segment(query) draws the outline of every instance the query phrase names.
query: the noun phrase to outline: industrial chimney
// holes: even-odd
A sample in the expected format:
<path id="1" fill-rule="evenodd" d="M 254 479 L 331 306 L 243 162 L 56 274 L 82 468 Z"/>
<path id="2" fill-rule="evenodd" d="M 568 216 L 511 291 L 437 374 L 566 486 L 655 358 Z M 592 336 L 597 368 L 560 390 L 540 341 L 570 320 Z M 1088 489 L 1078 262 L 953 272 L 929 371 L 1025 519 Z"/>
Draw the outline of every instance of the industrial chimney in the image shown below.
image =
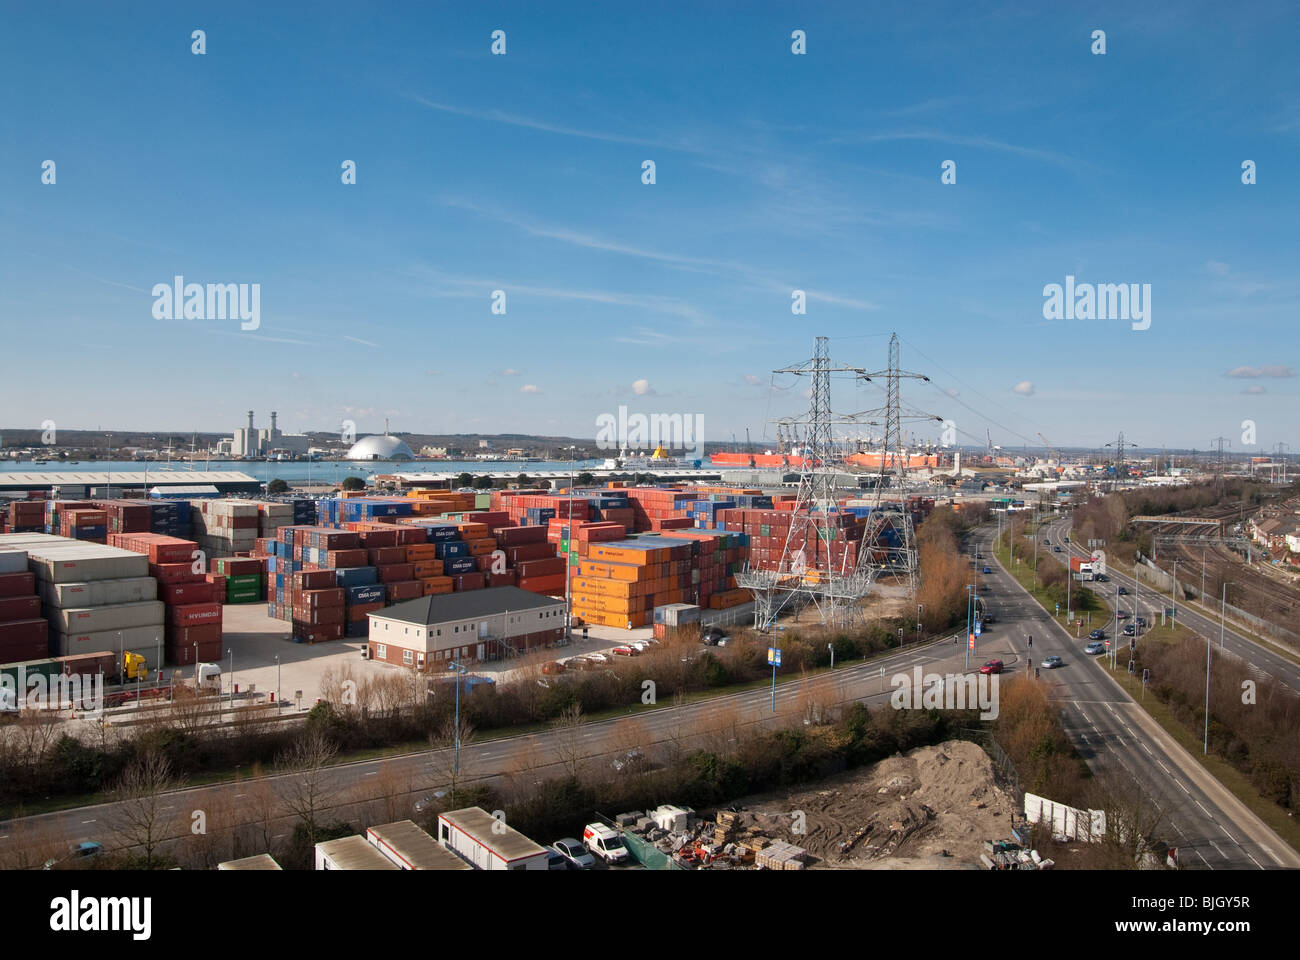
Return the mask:
<path id="1" fill-rule="evenodd" d="M 247 411 L 248 424 L 247 428 L 251 435 L 254 429 L 254 411 L 252 410 Z"/>
<path id="2" fill-rule="evenodd" d="M 276 430 L 277 412 L 273 410 L 270 415 L 270 428 L 273 435 Z"/>

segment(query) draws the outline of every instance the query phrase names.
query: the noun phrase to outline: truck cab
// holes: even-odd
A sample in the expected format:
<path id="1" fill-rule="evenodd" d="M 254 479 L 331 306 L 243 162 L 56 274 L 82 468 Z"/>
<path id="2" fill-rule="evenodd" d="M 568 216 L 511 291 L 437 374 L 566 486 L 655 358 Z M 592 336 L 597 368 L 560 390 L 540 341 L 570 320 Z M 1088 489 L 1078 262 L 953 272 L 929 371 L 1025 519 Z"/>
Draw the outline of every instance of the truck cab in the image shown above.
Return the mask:
<path id="1" fill-rule="evenodd" d="M 627 860 L 629 853 L 619 834 L 610 827 L 597 823 L 586 825 L 583 835 L 583 843 L 589 852 L 610 864 L 621 863 Z"/>

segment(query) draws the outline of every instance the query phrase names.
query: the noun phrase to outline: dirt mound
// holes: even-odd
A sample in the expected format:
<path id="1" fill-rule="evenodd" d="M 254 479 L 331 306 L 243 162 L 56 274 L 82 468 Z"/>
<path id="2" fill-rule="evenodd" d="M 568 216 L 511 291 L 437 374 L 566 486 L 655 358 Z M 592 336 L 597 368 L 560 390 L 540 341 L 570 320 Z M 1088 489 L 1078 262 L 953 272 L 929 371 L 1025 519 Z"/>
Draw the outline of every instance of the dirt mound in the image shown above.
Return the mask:
<path id="1" fill-rule="evenodd" d="M 834 777 L 810 789 L 743 799 L 737 803 L 744 811 L 736 824 L 803 847 L 816 859 L 812 867 L 839 869 L 886 867 L 913 868 L 976 868 L 984 840 L 1008 835 L 1014 800 L 996 784 L 993 763 L 981 747 L 968 741 L 949 741 L 886 759 L 873 766 Z"/>

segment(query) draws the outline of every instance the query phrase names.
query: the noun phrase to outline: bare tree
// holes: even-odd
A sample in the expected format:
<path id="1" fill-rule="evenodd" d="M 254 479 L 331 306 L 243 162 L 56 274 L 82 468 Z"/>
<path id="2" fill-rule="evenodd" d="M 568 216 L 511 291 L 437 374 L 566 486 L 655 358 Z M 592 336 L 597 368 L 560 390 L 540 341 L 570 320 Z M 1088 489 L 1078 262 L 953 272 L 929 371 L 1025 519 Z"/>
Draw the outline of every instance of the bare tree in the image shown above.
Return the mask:
<path id="1" fill-rule="evenodd" d="M 53 817 L 24 817 L 21 808 L 5 826 L 8 836 L 8 841 L 0 846 L 0 870 L 26 870 L 38 868 L 49 860 L 56 860 L 69 853 Z"/>
<path id="2" fill-rule="evenodd" d="M 243 785 L 243 803 L 239 805 L 241 834 L 248 833 L 246 855 L 265 852 L 274 855 L 275 823 L 283 814 L 284 808 L 279 794 L 273 786 L 272 781 L 264 777 L 258 777 Z"/>
<path id="3" fill-rule="evenodd" d="M 114 819 L 118 821 L 117 832 L 127 848 L 143 848 L 145 869 L 152 869 L 155 865 L 155 851 L 167 835 L 171 819 L 165 807 L 165 795 L 181 786 L 179 779 L 175 776 L 169 759 L 161 750 L 150 749 L 133 760 L 126 768 L 115 792 L 118 805 Z"/>
<path id="4" fill-rule="evenodd" d="M 556 759 L 567 776 L 576 778 L 586 754 L 582 739 L 586 719 L 580 705 L 575 702 L 566 707 L 564 711 L 551 722 L 551 726 L 555 733 L 553 740 L 553 749 Z"/>
<path id="5" fill-rule="evenodd" d="M 438 784 L 447 783 L 452 793 L 456 792 L 461 782 L 470 776 L 474 763 L 472 755 L 465 750 L 474 740 L 475 728 L 462 714 L 459 719 L 459 731 L 456 716 L 447 717 L 435 734 L 430 735 L 429 742 L 435 749 L 431 756 L 432 770 Z"/>
<path id="6" fill-rule="evenodd" d="M 515 790 L 522 795 L 530 795 L 541 782 L 540 772 L 548 764 L 535 735 L 530 735 L 517 741 L 511 751 L 509 761 L 506 767 L 506 774 Z"/>
<path id="7" fill-rule="evenodd" d="M 321 825 L 320 820 L 334 791 L 329 783 L 330 775 L 329 766 L 337 754 L 336 746 L 318 729 L 304 735 L 280 758 L 280 767 L 288 775 L 281 779 L 281 797 L 285 805 L 303 827 L 309 848 L 314 846 Z"/>

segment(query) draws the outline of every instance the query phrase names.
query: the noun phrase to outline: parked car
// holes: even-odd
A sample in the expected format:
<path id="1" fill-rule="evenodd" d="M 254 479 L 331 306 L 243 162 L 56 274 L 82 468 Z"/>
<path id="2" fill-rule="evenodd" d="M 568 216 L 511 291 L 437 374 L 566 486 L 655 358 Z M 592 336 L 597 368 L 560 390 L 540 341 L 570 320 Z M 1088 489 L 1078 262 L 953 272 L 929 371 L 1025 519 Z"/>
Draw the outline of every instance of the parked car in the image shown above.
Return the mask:
<path id="1" fill-rule="evenodd" d="M 611 765 L 615 771 L 620 772 L 626 771 L 630 772 L 645 769 L 649 763 L 639 748 L 634 748 L 614 758 Z"/>
<path id="2" fill-rule="evenodd" d="M 1045 669 L 1053 669 L 1063 665 L 1062 657 L 1055 655 L 1045 658 L 1041 663 L 1041 667 Z"/>
<path id="3" fill-rule="evenodd" d="M 1090 632 L 1089 637 L 1090 640 L 1095 640 L 1099 641 L 1105 639 L 1105 631 L 1101 629 L 1095 629 Z"/>
<path id="4" fill-rule="evenodd" d="M 994 659 L 987 662 L 979 668 L 979 673 L 987 675 L 995 674 L 999 674 L 1003 672 L 1004 664 L 1000 659 Z"/>
<path id="5" fill-rule="evenodd" d="M 608 663 L 610 659 L 608 655 L 601 653 L 593 653 L 585 655 L 585 659 L 589 665 L 598 665 Z"/>
<path id="6" fill-rule="evenodd" d="M 566 867 L 570 869 L 588 869 L 594 866 L 596 860 L 586 849 L 580 841 L 574 838 L 564 838 L 553 843 L 551 849 L 563 857 L 566 861 Z"/>
<path id="7" fill-rule="evenodd" d="M 1089 655 L 1098 655 L 1104 653 L 1106 649 L 1105 643 L 1102 641 L 1093 641 L 1086 645 L 1085 649 L 1085 653 Z"/>
<path id="8" fill-rule="evenodd" d="M 583 670 L 590 669 L 591 663 L 587 657 L 579 656 L 566 659 L 563 663 L 566 671 Z"/>
<path id="9" fill-rule="evenodd" d="M 571 869 L 570 862 L 561 854 L 552 848 L 547 851 L 547 869 L 563 871 Z"/>
<path id="10" fill-rule="evenodd" d="M 565 665 L 558 661 L 548 661 L 542 665 L 542 674 L 549 675 L 561 673 L 565 671 Z"/>
<path id="11" fill-rule="evenodd" d="M 715 645 L 719 639 L 725 639 L 726 635 L 724 631 L 715 626 L 711 626 L 702 628 L 701 638 L 703 643 L 707 645 Z"/>
<path id="12" fill-rule="evenodd" d="M 639 648 L 629 645 L 623 645 L 613 648 L 612 653 L 616 655 L 629 657 L 638 655 L 642 652 Z"/>
<path id="13" fill-rule="evenodd" d="M 591 854 L 600 857 L 608 863 L 621 863 L 627 860 L 629 853 L 619 834 L 610 827 L 597 823 L 591 823 L 584 828 L 583 843 Z"/>

